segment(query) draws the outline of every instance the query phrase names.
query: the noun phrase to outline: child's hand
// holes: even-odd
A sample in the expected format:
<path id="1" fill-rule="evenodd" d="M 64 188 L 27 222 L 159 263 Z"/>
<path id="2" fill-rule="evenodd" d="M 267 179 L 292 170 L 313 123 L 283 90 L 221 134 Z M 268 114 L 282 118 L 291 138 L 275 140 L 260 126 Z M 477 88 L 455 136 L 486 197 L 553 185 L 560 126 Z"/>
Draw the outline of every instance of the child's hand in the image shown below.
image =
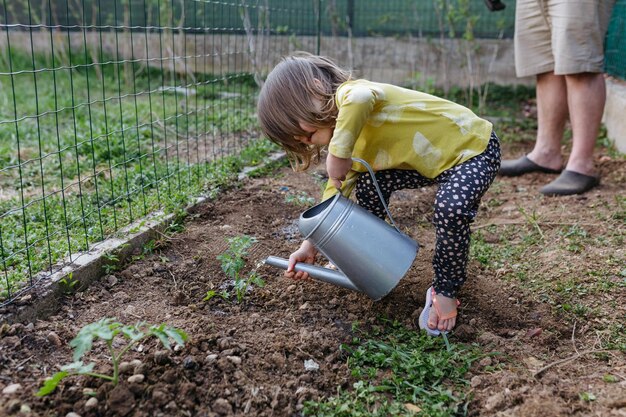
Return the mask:
<path id="1" fill-rule="evenodd" d="M 298 279 L 306 279 L 310 276 L 308 273 L 301 271 L 294 271 L 295 264 L 298 262 L 303 262 L 311 264 L 315 261 L 315 257 L 317 253 L 317 251 L 313 245 L 306 239 L 301 245 L 301 247 L 295 252 L 290 255 L 289 260 L 288 267 L 284 275 L 289 278 Z"/>
<path id="2" fill-rule="evenodd" d="M 326 167 L 330 182 L 338 189 L 341 189 L 342 181 L 345 180 L 347 174 L 350 170 L 352 166 L 352 158 L 340 158 L 328 153 L 326 161 Z"/>

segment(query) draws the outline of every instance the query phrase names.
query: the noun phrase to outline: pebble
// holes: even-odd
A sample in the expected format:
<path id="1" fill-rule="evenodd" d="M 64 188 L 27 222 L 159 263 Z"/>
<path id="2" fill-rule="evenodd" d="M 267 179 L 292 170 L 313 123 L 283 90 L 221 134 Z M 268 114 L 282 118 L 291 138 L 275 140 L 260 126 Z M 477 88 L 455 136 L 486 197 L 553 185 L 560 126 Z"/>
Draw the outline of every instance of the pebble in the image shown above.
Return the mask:
<path id="1" fill-rule="evenodd" d="M 119 372 L 122 374 L 132 373 L 134 370 L 135 366 L 134 366 L 129 362 L 124 361 L 119 364 Z"/>
<path id="2" fill-rule="evenodd" d="M 308 359 L 304 361 L 304 366 L 305 370 L 310 371 L 318 371 L 320 367 L 319 364 L 312 359 Z"/>
<path id="3" fill-rule="evenodd" d="M 198 363 L 193 356 L 188 356 L 184 358 L 183 363 L 183 367 L 186 369 L 194 370 L 199 368 L 199 364 Z"/>
<path id="4" fill-rule="evenodd" d="M 56 347 L 60 347 L 62 346 L 62 342 L 60 338 L 55 332 L 52 331 L 47 334 L 47 340 Z"/>
<path id="5" fill-rule="evenodd" d="M 118 280 L 116 276 L 114 275 L 109 275 L 105 277 L 105 279 L 109 287 L 111 287 L 117 284 L 118 282 Z"/>
<path id="6" fill-rule="evenodd" d="M 211 363 L 217 360 L 218 356 L 217 354 L 210 354 L 206 356 L 205 361 L 207 363 Z"/>
<path id="7" fill-rule="evenodd" d="M 13 384 L 11 384 L 5 387 L 2 391 L 3 394 L 6 395 L 12 395 L 18 393 L 22 388 L 21 384 L 17 383 Z"/>
<path id="8" fill-rule="evenodd" d="M 13 399 L 9 401 L 8 402 L 4 408 L 7 413 L 10 414 L 16 413 L 20 408 L 21 403 L 19 399 Z"/>
<path id="9" fill-rule="evenodd" d="M 66 417 L 81 417 L 81 415 L 77 413 L 73 412 L 68 412 L 70 413 L 66 414 Z"/>
<path id="10" fill-rule="evenodd" d="M 242 361 L 241 357 L 237 356 L 227 356 L 227 359 L 232 363 L 236 365 L 238 365 L 242 363 Z"/>
<path id="11" fill-rule="evenodd" d="M 212 407 L 213 411 L 221 415 L 227 415 L 232 414 L 232 407 L 230 403 L 225 399 L 221 398 L 218 398 L 213 402 Z"/>
<path id="12" fill-rule="evenodd" d="M 137 375 L 133 375 L 128 378 L 127 381 L 132 384 L 133 383 L 141 383 L 145 380 L 145 376 L 142 374 L 135 374 Z"/>
<path id="13" fill-rule="evenodd" d="M 165 365 L 170 363 L 171 359 L 169 355 L 169 352 L 165 350 L 163 350 L 155 352 L 154 356 L 154 360 L 156 364 L 161 365 Z"/>
<path id="14" fill-rule="evenodd" d="M 492 361 L 491 357 L 486 357 L 482 359 L 478 363 L 480 367 L 487 367 L 492 365 Z"/>
<path id="15" fill-rule="evenodd" d="M 86 402 L 84 406 L 86 410 L 94 409 L 97 408 L 98 404 L 98 399 L 94 397 L 91 398 L 86 401 Z"/>

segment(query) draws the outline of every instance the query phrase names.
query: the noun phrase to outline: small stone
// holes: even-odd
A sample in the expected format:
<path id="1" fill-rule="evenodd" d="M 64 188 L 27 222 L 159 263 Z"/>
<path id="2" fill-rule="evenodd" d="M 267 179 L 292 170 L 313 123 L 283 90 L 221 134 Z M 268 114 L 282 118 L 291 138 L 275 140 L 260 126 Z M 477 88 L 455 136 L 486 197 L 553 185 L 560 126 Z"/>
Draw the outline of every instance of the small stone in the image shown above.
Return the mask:
<path id="1" fill-rule="evenodd" d="M 300 310 L 304 310 L 309 308 L 309 304 L 310 303 L 306 302 L 300 306 L 299 309 Z"/>
<path id="2" fill-rule="evenodd" d="M 66 417 L 81 417 L 81 415 L 77 413 L 73 412 L 68 412 L 70 413 L 66 414 Z"/>
<path id="3" fill-rule="evenodd" d="M 492 361 L 491 357 L 486 357 L 482 359 L 478 363 L 480 367 L 487 367 L 492 365 Z"/>
<path id="4" fill-rule="evenodd" d="M 221 398 L 217 398 L 213 403 L 212 407 L 213 411 L 220 415 L 227 415 L 232 414 L 232 407 L 230 403 L 225 399 Z"/>
<path id="5" fill-rule="evenodd" d="M 217 345 L 221 352 L 222 351 L 228 349 L 232 346 L 232 338 L 228 337 L 224 337 L 219 339 L 218 338 Z"/>
<path id="6" fill-rule="evenodd" d="M 107 275 L 105 278 L 105 280 L 108 286 L 111 287 L 115 286 L 118 282 L 118 280 L 116 276 L 114 275 Z"/>
<path id="7" fill-rule="evenodd" d="M 183 367 L 186 369 L 194 370 L 199 368 L 199 364 L 198 363 L 193 356 L 188 356 L 184 358 L 183 363 Z"/>
<path id="8" fill-rule="evenodd" d="M 3 394 L 6 395 L 12 395 L 18 393 L 22 388 L 21 384 L 17 383 L 13 384 L 11 384 L 5 387 L 2 391 Z"/>
<path id="9" fill-rule="evenodd" d="M 133 375 L 128 378 L 127 381 L 132 384 L 135 383 L 141 383 L 145 380 L 145 376 L 142 374 L 135 374 L 137 375 Z"/>
<path id="10" fill-rule="evenodd" d="M 542 332 L 542 328 L 534 328 L 530 329 L 526 332 L 524 337 L 528 339 L 539 336 Z"/>
<path id="11" fill-rule="evenodd" d="M 156 364 L 161 365 L 165 365 L 170 363 L 171 359 L 167 350 L 163 350 L 155 352 L 154 356 L 154 360 Z"/>
<path id="12" fill-rule="evenodd" d="M 305 370 L 310 371 L 318 371 L 320 366 L 312 359 L 308 359 L 304 361 L 304 364 Z"/>
<path id="13" fill-rule="evenodd" d="M 84 406 L 86 410 L 89 410 L 97 408 L 98 404 L 98 399 L 94 397 L 93 397 L 89 399 L 88 399 Z"/>
<path id="14" fill-rule="evenodd" d="M 130 362 L 131 366 L 133 366 L 135 368 L 141 365 L 142 365 L 142 361 L 139 359 L 135 359 L 131 361 Z"/>
<path id="15" fill-rule="evenodd" d="M 240 365 L 242 362 L 242 358 L 238 356 L 227 356 L 227 359 L 232 363 L 236 365 Z"/>
<path id="16" fill-rule="evenodd" d="M 477 375 L 473 377 L 472 377 L 470 381 L 470 387 L 476 389 L 476 388 L 480 388 L 483 385 L 484 381 L 484 377 L 483 379 L 481 375 Z"/>
<path id="17" fill-rule="evenodd" d="M 62 346 L 62 342 L 60 338 L 56 333 L 51 331 L 52 332 L 49 332 L 47 336 L 47 340 L 56 347 L 60 347 Z"/>
<path id="18" fill-rule="evenodd" d="M 122 374 L 128 374 L 133 372 L 135 367 L 129 362 L 124 361 L 119 364 L 119 372 Z"/>
<path id="19" fill-rule="evenodd" d="M 35 328 L 35 326 L 33 322 L 29 323 L 25 326 L 24 330 L 28 332 L 32 332 Z"/>
<path id="20" fill-rule="evenodd" d="M 149 373 L 150 367 L 149 365 L 145 363 L 140 363 L 134 370 L 134 374 L 141 374 L 146 375 Z"/>
<path id="21" fill-rule="evenodd" d="M 207 363 L 211 363 L 216 361 L 218 357 L 218 355 L 216 354 L 210 354 L 206 356 L 205 361 Z"/>
<path id="22" fill-rule="evenodd" d="M 32 410 L 31 411 L 31 407 L 27 404 L 22 404 L 20 407 L 20 413 L 26 415 L 26 414 L 30 414 Z"/>
<path id="23" fill-rule="evenodd" d="M 173 350 L 178 353 L 178 352 L 182 351 L 184 347 L 182 345 L 178 345 L 178 344 L 174 346 Z"/>
<path id="24" fill-rule="evenodd" d="M 24 305 L 29 303 L 32 301 L 33 297 L 31 294 L 28 294 L 23 297 L 22 297 L 15 302 L 17 306 L 18 305 Z"/>
<path id="25" fill-rule="evenodd" d="M 4 408 L 8 414 L 12 414 L 17 412 L 20 408 L 21 402 L 19 399 L 13 399 L 8 402 Z"/>

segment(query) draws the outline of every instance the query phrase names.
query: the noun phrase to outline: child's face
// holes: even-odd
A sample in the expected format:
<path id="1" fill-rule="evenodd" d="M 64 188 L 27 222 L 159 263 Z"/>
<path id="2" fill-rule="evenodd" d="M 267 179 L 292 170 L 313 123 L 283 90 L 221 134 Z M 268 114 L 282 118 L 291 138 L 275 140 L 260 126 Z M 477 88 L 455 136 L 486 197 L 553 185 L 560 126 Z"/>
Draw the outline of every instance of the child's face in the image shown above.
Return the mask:
<path id="1" fill-rule="evenodd" d="M 310 125 L 300 121 L 299 125 L 304 131 L 308 133 L 306 136 L 295 136 L 294 139 L 299 142 L 307 144 L 314 145 L 323 146 L 328 145 L 332 137 L 334 129 L 329 127 L 327 128 L 318 128 Z"/>

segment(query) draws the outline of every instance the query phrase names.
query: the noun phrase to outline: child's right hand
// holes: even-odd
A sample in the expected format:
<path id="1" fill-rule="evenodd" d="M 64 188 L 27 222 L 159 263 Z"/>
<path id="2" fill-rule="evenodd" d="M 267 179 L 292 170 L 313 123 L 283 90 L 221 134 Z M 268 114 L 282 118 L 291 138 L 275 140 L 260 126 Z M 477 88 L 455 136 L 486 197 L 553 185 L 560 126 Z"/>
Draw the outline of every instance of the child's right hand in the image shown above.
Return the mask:
<path id="1" fill-rule="evenodd" d="M 344 181 L 346 177 L 352 166 L 352 158 L 341 158 L 328 153 L 326 161 L 326 167 L 330 182 L 336 187 L 334 188 L 340 189 L 342 185 L 342 181 Z"/>
<path id="2" fill-rule="evenodd" d="M 308 279 L 309 275 L 308 273 L 301 271 L 294 271 L 295 264 L 299 262 L 303 262 L 311 264 L 315 261 L 315 258 L 317 254 L 317 251 L 313 245 L 308 240 L 304 240 L 299 249 L 290 255 L 289 260 L 288 267 L 284 275 L 289 278 L 298 279 Z"/>

